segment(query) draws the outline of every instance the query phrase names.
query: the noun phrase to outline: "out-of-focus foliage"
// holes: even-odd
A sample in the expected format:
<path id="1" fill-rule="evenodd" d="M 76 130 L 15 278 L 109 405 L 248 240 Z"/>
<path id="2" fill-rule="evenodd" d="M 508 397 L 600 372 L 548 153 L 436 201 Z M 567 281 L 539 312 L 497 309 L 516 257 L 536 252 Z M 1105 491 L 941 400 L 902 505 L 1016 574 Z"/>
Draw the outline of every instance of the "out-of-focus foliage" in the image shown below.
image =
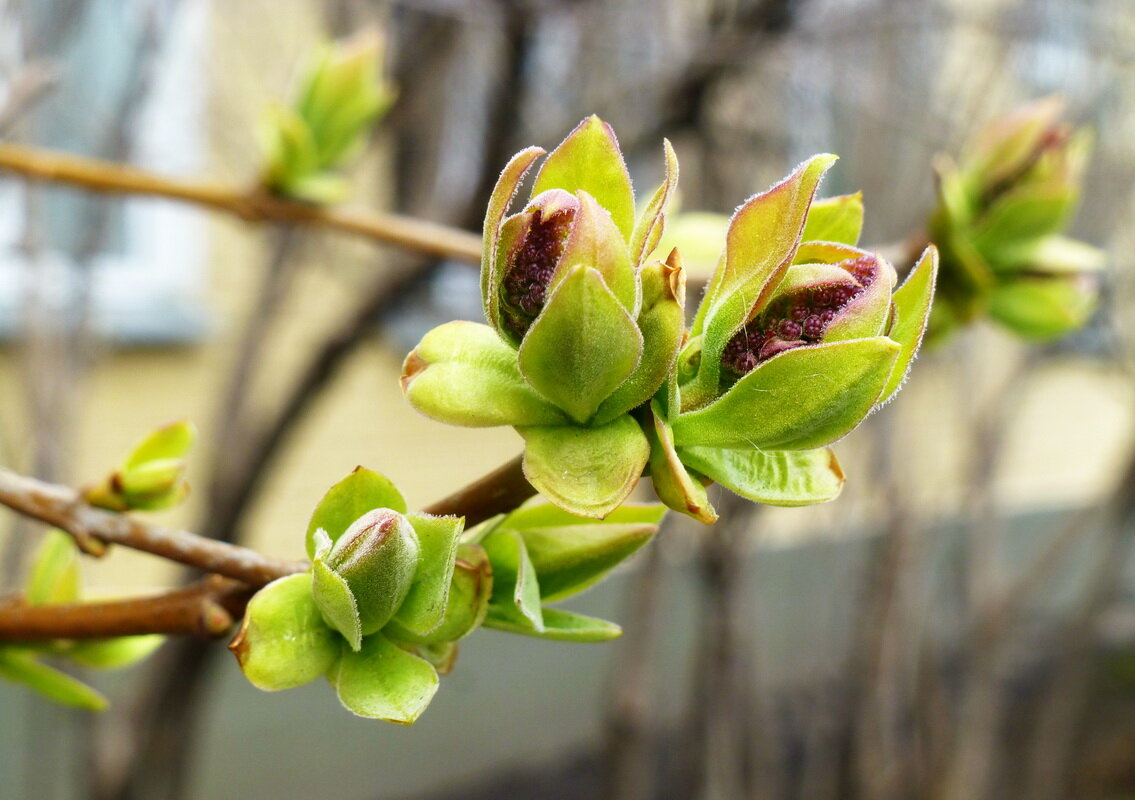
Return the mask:
<path id="1" fill-rule="evenodd" d="M 1064 104 L 1050 97 L 993 121 L 978 134 L 956 164 L 944 155 L 938 159 L 939 206 L 931 218 L 930 235 L 942 250 L 942 268 L 939 298 L 932 316 L 931 335 L 939 339 L 961 325 L 986 315 L 1015 333 L 1030 339 L 1044 340 L 1059 337 L 1084 325 L 1097 304 L 1098 273 L 1104 266 L 1104 253 L 1097 248 L 1063 235 L 1079 200 L 1092 135 L 1086 130 L 1074 131 L 1060 120 Z"/>

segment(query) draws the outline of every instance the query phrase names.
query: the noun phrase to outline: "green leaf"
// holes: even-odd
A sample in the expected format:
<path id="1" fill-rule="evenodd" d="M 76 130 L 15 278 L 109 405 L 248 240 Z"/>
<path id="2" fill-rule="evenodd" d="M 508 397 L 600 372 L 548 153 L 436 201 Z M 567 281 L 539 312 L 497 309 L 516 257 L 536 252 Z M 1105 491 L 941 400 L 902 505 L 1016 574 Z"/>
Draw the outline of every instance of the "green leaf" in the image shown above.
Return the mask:
<path id="1" fill-rule="evenodd" d="M 725 257 L 712 279 L 698 311 L 692 335 L 704 335 L 702 360 L 694 393 L 700 399 L 715 395 L 720 376 L 721 355 L 728 341 L 754 313 L 762 309 L 792 261 L 799 243 L 810 204 L 823 175 L 837 159 L 833 154 L 813 156 L 783 181 L 764 193 L 749 200 L 738 209 L 731 220 L 726 239 Z"/>
<path id="2" fill-rule="evenodd" d="M 128 469 L 150 461 L 163 460 L 180 460 L 186 457 L 196 441 L 197 433 L 195 426 L 191 423 L 183 420 L 159 428 L 151 433 L 134 447 L 123 466 Z"/>
<path id="3" fill-rule="evenodd" d="M 572 526 L 531 527 L 518 531 L 524 540 L 528 554 L 538 577 L 540 595 L 544 601 L 553 601 L 577 594 L 599 582 L 613 569 L 647 543 L 657 531 L 657 524 L 616 523 L 604 521 L 598 524 L 587 522 Z"/>
<path id="4" fill-rule="evenodd" d="M 630 252 L 633 263 L 639 264 L 654 251 L 663 235 L 665 223 L 665 216 L 670 200 L 676 189 L 679 172 L 677 157 L 669 140 L 663 139 L 665 167 L 665 177 L 646 205 L 635 227 L 630 244 Z"/>
<path id="5" fill-rule="evenodd" d="M 1023 186 L 1008 193 L 996 203 L 974 228 L 972 236 L 973 244 L 997 271 L 1007 257 L 1011 262 L 1013 249 L 1021 243 L 1059 232 L 1065 227 L 1074 204 L 1073 193 L 1067 186 Z"/>
<path id="6" fill-rule="evenodd" d="M 1052 277 L 1022 278 L 995 289 L 990 298 L 990 314 L 997 321 L 1022 336 L 1041 341 L 1052 340 L 1078 329 L 1086 323 L 1095 309 L 1097 295 L 1092 286 L 1074 275 L 1066 278 Z"/>
<path id="7" fill-rule="evenodd" d="M 358 602 L 347 581 L 324 563 L 318 556 L 313 564 L 311 593 L 325 623 L 342 635 L 353 650 L 360 650 L 363 633 Z"/>
<path id="8" fill-rule="evenodd" d="M 315 556 L 315 531 L 321 528 L 326 532 L 333 544 L 360 517 L 367 512 L 376 508 L 388 508 L 401 513 L 406 513 L 406 502 L 394 484 L 380 474 L 360 466 L 328 490 L 313 513 L 306 534 L 306 548 L 309 559 Z"/>
<path id="9" fill-rule="evenodd" d="M 612 622 L 556 608 L 546 607 L 543 610 L 545 624 L 544 628 L 539 630 L 505 619 L 490 616 L 486 621 L 485 626 L 511 633 L 546 639 L 570 642 L 606 642 L 618 637 L 622 632 L 621 627 Z"/>
<path id="10" fill-rule="evenodd" d="M 591 267 L 598 271 L 606 286 L 630 314 L 637 314 L 638 301 L 638 284 L 626 243 L 608 212 L 587 191 L 579 191 L 578 196 L 579 206 L 576 212 L 570 235 L 564 246 L 559 262 L 561 268 L 557 270 L 549 287 L 550 292 L 554 292 L 560 281 L 568 276 L 572 267 L 580 266 Z"/>
<path id="11" fill-rule="evenodd" d="M 402 627 L 420 636 L 425 636 L 437 628 L 445 617 L 459 541 L 463 528 L 463 517 L 439 517 L 419 513 L 407 515 L 419 539 L 420 549 L 419 563 L 409 591 L 394 618 Z"/>
<path id="12" fill-rule="evenodd" d="M 439 680 L 436 670 L 431 664 L 399 647 L 380 633 L 366 637 L 358 653 L 344 648 L 332 682 L 343 706 L 358 716 L 403 724 L 412 724 L 428 706 L 437 690 Z"/>
<path id="13" fill-rule="evenodd" d="M 600 525 L 611 523 L 657 526 L 665 516 L 666 508 L 659 503 L 626 503 L 615 509 L 602 520 L 573 514 L 552 503 L 538 502 L 523 506 L 504 517 L 496 526 L 501 529 L 509 529 L 521 532 L 530 528 L 574 527 L 580 525 Z"/>
<path id="14" fill-rule="evenodd" d="M 568 413 L 571 418 L 580 423 L 589 421 L 601 404 L 634 370 L 640 360 L 643 344 L 642 336 L 630 315 L 607 286 L 597 270 L 582 265 L 570 269 L 548 299 L 543 310 L 527 332 L 519 351 L 519 369 L 529 384 L 546 399 Z"/>
<path id="15" fill-rule="evenodd" d="M 339 656 L 342 640 L 338 634 L 326 625 L 312 595 L 312 574 L 304 573 L 285 577 L 268 584 L 251 599 L 239 631 L 229 645 L 246 677 L 254 686 L 267 691 L 283 690 L 303 685 L 327 673 Z"/>
<path id="16" fill-rule="evenodd" d="M 66 674 L 37 660 L 34 651 L 9 646 L 0 648 L 0 677 L 23 684 L 57 703 L 89 711 L 103 711 L 110 705 L 105 697 L 93 688 Z"/>
<path id="17" fill-rule="evenodd" d="M 60 604 L 77 602 L 80 594 L 80 569 L 78 549 L 69 535 L 57 529 L 50 529 L 43 536 L 34 556 L 25 591 L 25 600 L 30 605 Z"/>
<path id="18" fill-rule="evenodd" d="M 686 447 L 699 446 L 769 450 L 811 450 L 834 442 L 855 428 L 875 406 L 889 376 L 901 347 L 884 336 L 864 339 L 800 347 L 775 356 L 743 377 L 715 402 L 697 411 L 680 415 L 674 422 L 674 438 L 679 451 Z"/>
<path id="19" fill-rule="evenodd" d="M 1055 129 L 1065 108 L 1063 100 L 1053 95 L 1026 105 L 1000 117 L 985 126 L 967 149 L 964 156 L 967 175 L 971 181 L 986 187 L 997 185 L 1007 178 L 1018 174 L 1043 144 L 1044 139 Z"/>
<path id="20" fill-rule="evenodd" d="M 896 393 L 905 380 L 912 362 L 921 344 L 929 321 L 938 268 L 938 250 L 931 245 L 923 253 L 900 288 L 893 294 L 894 319 L 888 337 L 899 344 L 900 350 L 889 378 L 883 390 L 880 402 L 886 402 Z"/>
<path id="21" fill-rule="evenodd" d="M 473 322 L 454 321 L 432 329 L 405 359 L 401 381 L 404 394 L 410 404 L 421 413 L 433 419 L 450 424 L 475 427 L 488 427 L 502 425 L 552 425 L 567 422 L 566 415 L 538 394 L 521 376 L 517 363 L 517 351 L 505 343 L 491 327 Z"/>
<path id="22" fill-rule="evenodd" d="M 508 162 L 495 185 L 488 204 L 483 229 L 483 247 L 481 265 L 481 291 L 485 317 L 494 328 L 499 328 L 499 290 L 504 260 L 497 258 L 500 236 L 500 228 L 520 182 L 535 160 L 546 152 L 538 147 L 529 147 L 519 152 Z"/>
<path id="23" fill-rule="evenodd" d="M 447 597 L 447 604 L 442 622 L 427 634 L 418 634 L 399 624 L 397 617 L 384 629 L 384 633 L 395 639 L 412 643 L 436 644 L 456 641 L 468 635 L 481 626 L 486 616 L 493 591 L 493 571 L 488 555 L 480 545 L 464 543 L 459 548 Z"/>
<path id="24" fill-rule="evenodd" d="M 802 235 L 802 241 L 821 241 L 842 243 L 854 246 L 858 243 L 862 230 L 864 215 L 862 192 L 817 200 L 811 204 Z"/>
<path id="25" fill-rule="evenodd" d="M 528 625 L 538 630 L 542 628 L 541 596 L 538 578 L 523 539 L 516 531 L 498 530 L 486 537 L 482 545 L 492 564 L 493 586 L 488 616 L 513 620 L 518 624 Z"/>
<path id="26" fill-rule="evenodd" d="M 139 635 L 100 640 L 87 640 L 78 642 L 65 653 L 69 659 L 84 666 L 99 669 L 117 669 L 130 666 L 146 658 L 165 642 L 165 637 L 160 635 Z"/>
<path id="27" fill-rule="evenodd" d="M 711 478 L 733 492 L 756 502 L 778 506 L 800 506 L 831 501 L 840 494 L 844 481 L 844 476 L 834 453 L 828 449 L 789 451 L 736 450 L 704 447 L 693 447 L 680 450 L 681 458 L 686 464 Z"/>
<path id="28" fill-rule="evenodd" d="M 1054 275 L 1099 272 L 1106 267 L 1107 257 L 1104 251 L 1087 243 L 1060 235 L 1050 235 L 1035 242 L 1022 257 L 1030 270 Z"/>
<path id="29" fill-rule="evenodd" d="M 603 424 L 648 402 L 673 372 L 684 335 L 684 321 L 685 275 L 678 255 L 672 253 L 669 263 L 655 262 L 642 268 L 643 305 L 637 323 L 643 338 L 642 357 L 634 371 L 601 405 L 595 417 L 595 424 Z"/>
<path id="30" fill-rule="evenodd" d="M 518 428 L 526 443 L 523 466 L 525 477 L 542 494 L 567 511 L 584 516 L 602 518 L 609 514 L 624 501 L 639 479 L 649 456 L 649 445 L 639 425 L 627 414 L 605 425 L 594 428 L 556 427 Z"/>
<path id="31" fill-rule="evenodd" d="M 689 474 L 674 446 L 672 429 L 664 420 L 656 402 L 652 406 L 652 427 L 647 431 L 651 446 L 650 459 L 651 478 L 656 494 L 669 507 L 706 524 L 712 524 L 719 518 L 709 499 L 705 485 Z"/>
<path id="32" fill-rule="evenodd" d="M 613 130 L 596 116 L 592 116 L 583 121 L 551 152 L 538 173 L 532 191 L 533 197 L 550 189 L 562 189 L 574 194 L 579 190 L 585 191 L 597 200 L 610 214 L 625 240 L 631 239 L 634 223 L 634 197 L 630 179 Z"/>

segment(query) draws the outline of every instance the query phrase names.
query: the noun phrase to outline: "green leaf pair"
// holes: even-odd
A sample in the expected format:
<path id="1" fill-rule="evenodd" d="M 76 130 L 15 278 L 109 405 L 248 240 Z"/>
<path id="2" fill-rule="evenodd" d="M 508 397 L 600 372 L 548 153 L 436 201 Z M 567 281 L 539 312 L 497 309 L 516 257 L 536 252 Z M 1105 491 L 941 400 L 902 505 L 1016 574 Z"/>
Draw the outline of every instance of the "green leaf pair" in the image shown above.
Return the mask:
<path id="1" fill-rule="evenodd" d="M 165 640 L 162 636 L 149 635 L 87 640 L 60 640 L 32 643 L 0 645 L 0 677 L 23 684 L 55 702 L 90 711 L 101 711 L 107 709 L 108 701 L 101 693 L 74 677 L 42 661 L 43 657 L 66 659 L 79 666 L 98 669 L 115 669 L 130 666 L 151 654 Z M 78 550 L 70 536 L 57 529 L 46 533 L 35 555 L 21 601 L 30 605 L 67 604 L 79 602 L 81 593 Z"/>
<path id="2" fill-rule="evenodd" d="M 856 246 L 864 219 L 861 198 L 856 194 L 812 202 L 821 178 L 836 158 L 821 154 L 804 163 L 785 180 L 742 205 L 727 225 L 725 250 L 711 278 L 670 386 L 652 402 L 649 423 L 651 473 L 656 491 L 668 506 L 708 523 L 717 519 L 704 487 L 712 480 L 753 501 L 776 505 L 800 505 L 832 500 L 842 489 L 843 473 L 828 446 L 848 433 L 899 389 L 924 334 L 934 287 L 936 252 L 930 247 L 897 293 L 895 270 L 885 260 Z"/>
<path id="3" fill-rule="evenodd" d="M 939 204 L 930 221 L 931 236 L 942 247 L 942 273 L 939 302 L 931 321 L 931 336 L 940 340 L 959 327 L 986 315 L 1017 335 L 1034 340 L 1051 340 L 1081 327 L 1093 313 L 1098 299 L 1098 272 L 1105 266 L 1102 250 L 1062 236 L 1078 203 L 1091 137 L 1087 131 L 1074 132 L 1060 121 L 1064 103 L 1049 97 L 992 122 L 981 131 L 956 164 L 944 157 L 938 160 Z"/>
<path id="4" fill-rule="evenodd" d="M 117 469 L 99 483 L 83 491 L 84 500 L 93 505 L 117 511 L 138 510 L 155 511 L 179 504 L 189 494 L 189 486 L 184 477 L 187 456 L 196 440 L 196 428 L 188 421 L 180 421 L 159 428 L 140 441 Z"/>
<path id="5" fill-rule="evenodd" d="M 329 43 L 321 46 L 301 77 L 293 106 L 276 105 L 269 108 L 260 131 L 265 160 L 264 186 L 279 194 L 314 203 L 327 204 L 342 201 L 347 184 L 333 171 L 363 146 L 369 126 L 389 109 L 396 93 L 381 74 L 385 45 L 380 32 L 370 30 L 344 41 Z"/>
<path id="6" fill-rule="evenodd" d="M 593 117 L 583 121 L 545 160 L 535 178 L 531 196 L 520 213 L 507 214 L 521 179 L 544 151 L 534 147 L 520 152 L 505 168 L 493 192 L 486 217 L 481 276 L 486 325 L 458 321 L 432 330 L 406 359 L 401 385 L 414 408 L 440 421 L 467 426 L 514 425 L 525 440 L 524 474 L 537 489 L 574 514 L 603 518 L 626 498 L 647 465 L 649 447 L 641 426 L 628 413 L 646 404 L 673 370 L 683 330 L 684 275 L 676 254 L 667 260 L 646 262 L 662 235 L 664 210 L 677 181 L 677 163 L 669 143 L 665 144 L 667 176 L 636 221 L 633 188 L 611 127 Z"/>
<path id="7" fill-rule="evenodd" d="M 438 667 L 452 664 L 456 641 L 475 629 L 486 612 L 489 588 L 478 592 L 472 584 L 485 579 L 475 552 L 462 560 L 457 553 L 464 522 L 459 518 L 406 513 L 405 501 L 394 485 L 379 474 L 360 467 L 329 490 L 313 514 L 307 530 L 307 549 L 313 557 L 312 572 L 282 578 L 260 590 L 250 603 L 240 630 L 230 645 L 249 681 L 269 691 L 294 688 L 324 675 L 336 688 L 343 705 L 358 715 L 409 724 L 422 712 L 436 691 Z"/>
<path id="8" fill-rule="evenodd" d="M 594 584 L 651 538 L 665 509 L 661 506 L 627 506 L 615 512 L 607 522 L 574 516 L 550 504 L 531 505 L 486 523 L 462 537 L 462 519 L 407 512 L 401 493 L 381 475 L 359 468 L 327 492 L 308 524 L 307 544 L 314 559 L 312 571 L 282 578 L 261 589 L 249 603 L 241 628 L 229 646 L 249 681 L 263 690 L 291 689 L 326 676 L 346 708 L 361 716 L 410 724 L 424 711 L 456 658 L 458 641 L 483 625 L 530 635 L 573 641 L 603 641 L 619 634 L 617 625 L 542 605 L 573 595 Z"/>
<path id="9" fill-rule="evenodd" d="M 573 515 L 552 504 L 542 503 L 526 506 L 469 533 L 484 549 L 493 567 L 493 589 L 484 626 L 509 632 L 546 639 L 577 642 L 601 642 L 617 637 L 622 630 L 614 623 L 546 605 L 575 595 L 599 582 L 618 565 L 647 543 L 655 534 L 666 509 L 660 504 L 639 505 L 627 504 L 612 512 L 604 521 Z"/>

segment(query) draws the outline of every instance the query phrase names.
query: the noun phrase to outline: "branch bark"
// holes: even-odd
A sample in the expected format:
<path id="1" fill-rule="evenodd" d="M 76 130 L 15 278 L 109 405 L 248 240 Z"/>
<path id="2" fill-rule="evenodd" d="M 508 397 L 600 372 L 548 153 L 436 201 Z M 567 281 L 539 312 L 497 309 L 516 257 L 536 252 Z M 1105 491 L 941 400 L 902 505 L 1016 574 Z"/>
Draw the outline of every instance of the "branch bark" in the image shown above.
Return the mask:
<path id="1" fill-rule="evenodd" d="M 100 638 L 147 634 L 190 634 L 208 638 L 218 638 L 227 634 L 255 592 L 247 583 L 212 575 L 188 587 L 159 595 L 103 602 L 38 605 L 7 603 L 0 607 L 0 641 L 31 641 L 63 638 L 72 639 Z"/>
<path id="2" fill-rule="evenodd" d="M 191 532 L 151 525 L 129 516 L 96 508 L 84 502 L 78 492 L 70 488 L 37 480 L 0 467 L 0 503 L 28 517 L 40 520 L 68 532 L 78 540 L 94 537 L 105 543 L 118 544 L 241 581 L 253 587 L 260 587 L 280 577 L 307 569 L 306 563 L 272 558 L 247 548 L 207 539 Z"/>
<path id="3" fill-rule="evenodd" d="M 97 638 L 154 633 L 193 634 L 208 638 L 222 637 L 242 615 L 255 590 L 277 578 L 307 570 L 307 562 L 274 559 L 247 548 L 202 537 L 191 532 L 151 526 L 126 515 L 102 510 L 86 504 L 75 490 L 22 476 L 0 467 L 0 503 L 22 514 L 61 528 L 79 539 L 93 537 L 100 541 L 124 545 L 214 573 L 188 587 L 156 596 L 97 603 L 79 603 L 31 606 L 16 602 L 0 602 L 0 642 L 65 638 Z M 514 509 L 537 492 L 523 476 L 520 456 L 489 474 L 424 509 L 428 514 L 465 516 L 469 526 Z"/>
<path id="4" fill-rule="evenodd" d="M 69 185 L 100 193 L 146 195 L 181 201 L 230 214 L 247 221 L 262 222 L 270 221 L 325 228 L 435 256 L 476 263 L 481 259 L 481 240 L 479 236 L 458 229 L 405 216 L 361 209 L 320 207 L 273 195 L 258 186 L 246 189 L 218 183 L 185 180 L 158 175 L 132 166 L 0 141 L 0 170 L 27 178 Z"/>

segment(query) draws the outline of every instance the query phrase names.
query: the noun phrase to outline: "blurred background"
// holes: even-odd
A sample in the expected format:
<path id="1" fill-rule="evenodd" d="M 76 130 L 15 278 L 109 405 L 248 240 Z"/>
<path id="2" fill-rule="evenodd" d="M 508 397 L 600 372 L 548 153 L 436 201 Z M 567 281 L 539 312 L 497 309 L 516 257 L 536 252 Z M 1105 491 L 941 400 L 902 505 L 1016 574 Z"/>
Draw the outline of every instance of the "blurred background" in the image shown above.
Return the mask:
<path id="1" fill-rule="evenodd" d="M 616 129 L 641 198 L 662 178 L 662 136 L 678 150 L 682 209 L 727 212 L 816 151 L 842 155 L 821 193 L 864 191 L 867 245 L 899 253 L 922 233 L 935 202 L 933 157 L 957 152 L 982 122 L 1044 95 L 1063 94 L 1072 121 L 1095 128 L 1096 142 L 1073 234 L 1109 252 L 1102 307 L 1086 329 L 1053 345 L 1026 345 L 983 325 L 920 357 L 900 396 L 837 447 L 849 480 L 839 501 L 806 509 L 761 509 L 717 494 L 723 521 L 713 528 L 673 519 L 646 553 L 578 606 L 620 622 L 627 632 L 616 644 L 577 646 L 478 632 L 422 720 L 409 729 L 351 718 L 323 685 L 268 696 L 247 685 L 222 645 L 177 641 L 131 672 L 102 681 L 115 706 L 96 718 L 54 707 L 0 683 L 0 796 L 7 798 L 398 798 L 827 800 L 1135 798 L 1135 598 L 1127 556 L 1135 527 L 1132 283 L 1135 242 L 1135 7 L 1127 0 L 251 0 L 9 0 L 0 3 L 0 138 L 137 165 L 161 174 L 253 187 L 263 170 L 257 132 L 270 102 L 287 100 L 298 69 L 319 42 L 379 25 L 398 98 L 350 169 L 351 204 L 391 210 L 478 232 L 488 193 L 507 157 L 525 145 L 554 146 L 585 115 L 596 112 Z M 511 430 L 447 428 L 420 417 L 403 402 L 396 382 L 402 357 L 431 326 L 481 314 L 476 268 L 310 227 L 250 222 L 163 199 L 98 195 L 0 174 L 0 463 L 75 486 L 103 475 L 135 440 L 166 420 L 193 418 L 202 430 L 190 504 L 155 519 L 298 558 L 309 513 L 327 487 L 359 463 L 392 477 L 413 507 L 431 502 L 515 456 L 521 441 Z M 119 550 L 84 566 L 91 595 L 127 594 L 182 580 L 168 563 Z M 18 586 L 36 536 L 28 523 L 0 517 L 0 591 Z"/>

